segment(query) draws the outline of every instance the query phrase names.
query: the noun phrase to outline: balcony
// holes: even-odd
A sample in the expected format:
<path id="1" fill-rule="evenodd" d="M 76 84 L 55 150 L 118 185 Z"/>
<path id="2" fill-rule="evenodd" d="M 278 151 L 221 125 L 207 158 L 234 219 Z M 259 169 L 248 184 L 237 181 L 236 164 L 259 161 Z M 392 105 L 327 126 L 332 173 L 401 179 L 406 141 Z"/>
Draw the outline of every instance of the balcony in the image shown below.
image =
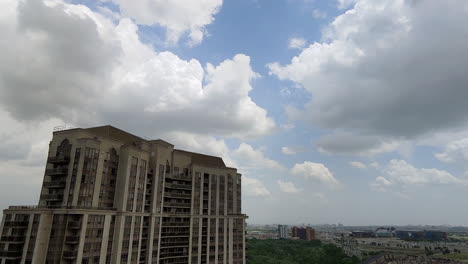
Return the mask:
<path id="1" fill-rule="evenodd" d="M 178 198 L 184 198 L 191 199 L 192 195 L 190 194 L 183 193 L 171 192 L 165 192 L 165 197 Z"/>
<path id="2" fill-rule="evenodd" d="M 45 174 L 49 176 L 66 176 L 68 173 L 68 168 L 54 168 L 50 169 L 46 169 L 46 170 Z"/>
<path id="3" fill-rule="evenodd" d="M 73 251 L 64 251 L 63 254 L 63 258 L 66 259 L 70 259 L 68 260 L 75 259 L 76 259 L 77 255 L 77 252 Z"/>
<path id="4" fill-rule="evenodd" d="M 70 161 L 70 157 L 68 156 L 59 156 L 55 157 L 48 157 L 47 162 L 53 164 L 68 164 Z"/>
<path id="5" fill-rule="evenodd" d="M 192 190 L 192 186 L 191 185 L 181 184 L 169 183 L 165 183 L 165 187 L 170 188 L 177 189 Z"/>
<path id="6" fill-rule="evenodd" d="M 3 236 L 0 238 L 0 242 L 3 243 L 24 243 L 25 237 L 23 236 Z"/>
<path id="7" fill-rule="evenodd" d="M 41 201 L 42 200 L 51 201 L 59 201 L 63 200 L 63 195 L 65 194 L 61 193 L 58 193 L 60 194 L 44 194 L 40 196 Z"/>
<path id="8" fill-rule="evenodd" d="M 65 238 L 65 243 L 70 244 L 78 244 L 80 239 L 80 237 L 78 236 L 69 236 Z"/>
<path id="9" fill-rule="evenodd" d="M 4 224 L 5 227 L 12 227 L 23 228 L 27 228 L 29 223 L 29 221 L 5 221 Z"/>
<path id="10" fill-rule="evenodd" d="M 66 181 L 52 181 L 50 182 L 44 182 L 43 186 L 47 188 L 54 189 L 54 188 L 58 188 L 60 189 L 65 188 L 66 184 Z"/>
<path id="11" fill-rule="evenodd" d="M 21 250 L 0 250 L 0 258 L 11 259 L 21 259 L 22 255 L 22 254 Z"/>
<path id="12" fill-rule="evenodd" d="M 191 203 L 185 203 L 169 202 L 164 202 L 164 207 L 172 207 L 187 208 L 191 208 Z"/>

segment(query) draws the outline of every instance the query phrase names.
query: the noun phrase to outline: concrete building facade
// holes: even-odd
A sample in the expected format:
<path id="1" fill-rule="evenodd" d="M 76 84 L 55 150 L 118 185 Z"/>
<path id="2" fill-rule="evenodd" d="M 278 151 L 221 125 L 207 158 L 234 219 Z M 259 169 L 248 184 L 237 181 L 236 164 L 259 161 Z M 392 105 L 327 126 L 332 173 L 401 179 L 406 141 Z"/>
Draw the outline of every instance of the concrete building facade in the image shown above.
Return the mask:
<path id="1" fill-rule="evenodd" d="M 39 202 L 36 206 L 12 206 L 5 210 L 0 228 L 0 264 L 41 264 L 74 263 L 94 264 L 155 263 L 161 264 L 176 263 L 245 264 L 245 215 L 241 213 L 241 175 L 233 168 L 226 167 L 221 158 L 175 149 L 173 145 L 162 140 L 146 140 L 110 126 L 83 129 L 72 129 L 54 132 L 49 151 Z"/>
<path id="2" fill-rule="evenodd" d="M 309 227 L 293 227 L 291 230 L 291 235 L 293 239 L 297 239 L 304 240 L 308 241 L 315 240 L 315 231 L 313 228 Z"/>
<path id="3" fill-rule="evenodd" d="M 289 229 L 287 225 L 278 225 L 278 238 L 281 239 L 289 239 Z"/>

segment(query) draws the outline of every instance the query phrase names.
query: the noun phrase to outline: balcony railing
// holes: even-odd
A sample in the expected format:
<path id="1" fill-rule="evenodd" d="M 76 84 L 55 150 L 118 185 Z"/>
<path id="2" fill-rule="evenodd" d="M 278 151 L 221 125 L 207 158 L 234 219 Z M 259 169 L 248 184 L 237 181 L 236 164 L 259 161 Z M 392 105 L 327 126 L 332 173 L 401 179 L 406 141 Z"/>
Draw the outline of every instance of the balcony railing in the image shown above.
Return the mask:
<path id="1" fill-rule="evenodd" d="M 164 206 L 167 207 L 174 207 L 187 208 L 191 208 L 191 203 L 185 203 L 169 202 L 164 202 Z"/>
<path id="2" fill-rule="evenodd" d="M 62 193 L 58 194 L 44 194 L 40 196 L 41 200 L 54 201 L 58 201 L 63 200 L 63 198 L 64 194 Z"/>
<path id="3" fill-rule="evenodd" d="M 22 221 L 5 221 L 4 224 L 5 227 L 27 227 L 29 223 L 29 221 L 25 221 L 21 220 Z"/>
<path id="4" fill-rule="evenodd" d="M 77 252 L 73 251 L 64 251 L 63 254 L 63 258 L 66 259 L 76 259 L 77 255 Z"/>
<path id="5" fill-rule="evenodd" d="M 58 156 L 56 157 L 48 157 L 47 162 L 53 164 L 65 164 L 69 163 L 70 159 L 70 157 L 68 156 Z"/>
<path id="6" fill-rule="evenodd" d="M 165 183 L 165 187 L 170 188 L 179 189 L 192 190 L 192 186 L 190 185 L 181 184 L 169 183 Z"/>
<path id="7" fill-rule="evenodd" d="M 45 174 L 49 176 L 63 176 L 68 174 L 68 168 L 54 168 L 50 169 L 46 169 L 46 170 Z"/>
<path id="8" fill-rule="evenodd" d="M 19 243 L 23 243 L 25 239 L 25 237 L 23 236 L 3 236 L 0 238 L 0 242 L 5 243 L 12 243 L 16 242 Z"/>
<path id="9" fill-rule="evenodd" d="M 71 229 L 80 229 L 81 227 L 81 222 L 79 221 L 69 221 L 68 223 L 68 227 Z"/>
<path id="10" fill-rule="evenodd" d="M 65 188 L 66 184 L 66 181 L 53 181 L 51 182 L 44 182 L 43 186 L 47 188 Z"/>
<path id="11" fill-rule="evenodd" d="M 0 250 L 0 258 L 15 259 L 20 259 L 22 256 L 22 252 L 19 250 Z"/>
<path id="12" fill-rule="evenodd" d="M 191 196 L 193 195 L 184 193 L 170 192 L 166 192 L 163 194 L 167 197 L 180 198 L 191 198 Z"/>
<path id="13" fill-rule="evenodd" d="M 22 210 L 41 209 L 77 209 L 96 210 L 111 210 L 115 212 L 116 208 L 108 207 L 101 207 L 81 206 L 73 206 L 53 205 L 20 205 L 18 206 L 9 206 L 9 209 L 14 210 Z"/>
<path id="14" fill-rule="evenodd" d="M 79 243 L 80 237 L 76 236 L 69 236 L 65 238 L 65 243 L 71 244 L 75 244 Z"/>

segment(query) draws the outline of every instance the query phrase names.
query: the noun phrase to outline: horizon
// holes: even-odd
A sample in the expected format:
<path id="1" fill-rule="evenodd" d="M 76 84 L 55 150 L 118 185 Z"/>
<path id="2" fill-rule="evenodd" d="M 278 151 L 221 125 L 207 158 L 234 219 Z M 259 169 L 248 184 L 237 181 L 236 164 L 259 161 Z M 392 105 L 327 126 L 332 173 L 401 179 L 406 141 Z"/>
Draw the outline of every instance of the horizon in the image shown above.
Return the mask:
<path id="1" fill-rule="evenodd" d="M 0 210 L 10 205 L 37 204 L 53 131 L 55 126 L 90 127 L 109 124 L 142 138 L 160 138 L 174 144 L 176 148 L 222 158 L 227 167 L 235 167 L 242 176 L 242 211 L 249 216 L 246 223 L 264 225 L 268 223 L 341 223 L 350 226 L 392 226 L 415 225 L 467 227 L 468 173 L 468 74 L 468 26 L 468 1 L 342 0 L 325 1 L 303 0 L 230 0 L 135 2 L 128 0 L 5 0 L 0 5 L 0 28 L 3 35 L 0 43 L 0 118 L 2 122 L 0 154 Z"/>

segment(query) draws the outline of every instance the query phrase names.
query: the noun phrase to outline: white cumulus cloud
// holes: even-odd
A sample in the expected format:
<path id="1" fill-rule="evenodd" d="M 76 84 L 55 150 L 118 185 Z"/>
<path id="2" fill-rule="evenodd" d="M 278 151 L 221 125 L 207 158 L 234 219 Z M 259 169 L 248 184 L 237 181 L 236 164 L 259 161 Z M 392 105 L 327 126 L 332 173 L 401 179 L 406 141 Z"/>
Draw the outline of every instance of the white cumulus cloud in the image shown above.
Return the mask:
<path id="1" fill-rule="evenodd" d="M 321 41 L 313 43 L 305 48 L 286 65 L 275 63 L 269 64 L 270 73 L 282 80 L 289 80 L 301 84 L 311 95 L 311 100 L 295 116 L 333 132 L 343 131 L 356 136 L 363 135 L 374 141 L 387 142 L 411 139 L 439 132 L 465 129 L 468 125 L 468 105 L 465 100 L 468 96 L 468 76 L 464 73 L 468 65 L 468 27 L 465 26 L 468 15 L 468 2 L 463 0 L 443 1 L 365 0 L 347 1 L 339 0 L 340 7 L 346 8 L 352 5 L 351 9 L 338 16 L 324 29 Z M 368 148 L 374 149 L 377 145 L 364 142 Z"/>
<path id="2" fill-rule="evenodd" d="M 264 183 L 257 179 L 244 176 L 242 176 L 242 186 L 243 194 L 248 195 L 246 196 L 261 197 L 270 197 L 271 195 L 270 191 L 268 190 L 264 184 Z"/>
<path id="3" fill-rule="evenodd" d="M 277 169 L 283 169 L 284 167 L 278 162 L 274 160 L 267 158 L 263 152 L 259 149 L 255 149 L 250 145 L 246 143 L 241 143 L 237 149 L 233 151 L 233 155 L 241 164 L 245 164 L 252 167 L 262 168 Z"/>
<path id="4" fill-rule="evenodd" d="M 289 42 L 288 47 L 291 49 L 300 49 L 304 48 L 307 43 L 305 39 L 301 38 L 292 38 L 288 40 L 290 41 Z"/>
<path id="5" fill-rule="evenodd" d="M 307 161 L 300 164 L 295 164 L 291 170 L 291 174 L 304 177 L 306 179 L 323 183 L 330 185 L 335 185 L 339 184 L 339 182 L 332 173 L 324 164 Z"/>
<path id="6" fill-rule="evenodd" d="M 222 0 L 199 0 L 195 1 L 191 0 L 140 0 L 136 1 L 128 0 L 112 0 L 117 3 L 123 16 L 134 18 L 137 24 L 154 25 L 159 25 L 167 29 L 167 40 L 173 43 L 177 42 L 184 32 L 189 32 L 190 44 L 199 44 L 207 33 L 205 27 L 213 22 L 215 14 L 219 11 L 222 5 Z"/>
<path id="7" fill-rule="evenodd" d="M 362 169 L 366 169 L 367 167 L 367 165 L 361 162 L 357 161 L 352 161 L 348 163 L 351 164 L 349 165 L 355 168 Z"/>
<path id="8" fill-rule="evenodd" d="M 449 143 L 448 143 L 443 152 L 437 153 L 436 152 L 435 157 L 441 161 L 449 163 L 458 161 L 462 161 L 466 162 L 468 159 L 468 138 L 463 138 L 465 139 L 456 140 Z"/>
<path id="9" fill-rule="evenodd" d="M 301 190 L 297 188 L 294 184 L 295 183 L 279 180 L 277 182 L 281 192 L 290 193 L 297 193 L 301 192 Z"/>

